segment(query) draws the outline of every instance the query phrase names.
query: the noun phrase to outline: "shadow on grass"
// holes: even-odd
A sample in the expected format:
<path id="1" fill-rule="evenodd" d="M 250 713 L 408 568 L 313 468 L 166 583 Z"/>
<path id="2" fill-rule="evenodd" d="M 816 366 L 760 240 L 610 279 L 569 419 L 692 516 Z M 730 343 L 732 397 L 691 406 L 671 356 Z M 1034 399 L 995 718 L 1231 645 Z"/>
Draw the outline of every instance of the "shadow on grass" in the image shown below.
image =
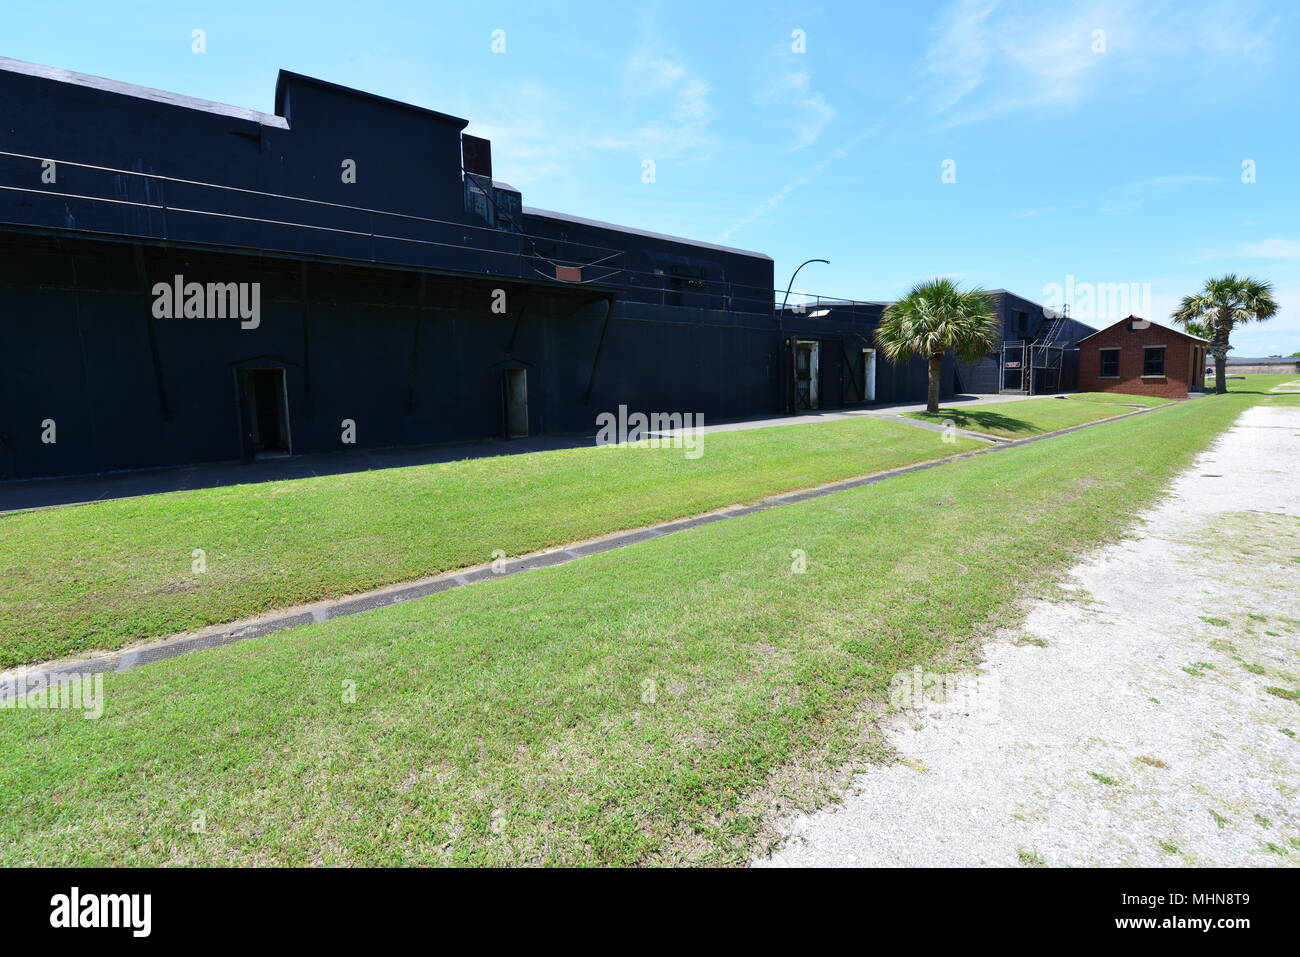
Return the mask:
<path id="1" fill-rule="evenodd" d="M 1030 435 L 1042 431 L 1029 422 L 994 411 L 974 409 L 969 410 L 941 407 L 937 414 L 917 413 L 917 417 L 940 424 L 951 420 L 956 428 L 979 432 L 993 432 Z"/>

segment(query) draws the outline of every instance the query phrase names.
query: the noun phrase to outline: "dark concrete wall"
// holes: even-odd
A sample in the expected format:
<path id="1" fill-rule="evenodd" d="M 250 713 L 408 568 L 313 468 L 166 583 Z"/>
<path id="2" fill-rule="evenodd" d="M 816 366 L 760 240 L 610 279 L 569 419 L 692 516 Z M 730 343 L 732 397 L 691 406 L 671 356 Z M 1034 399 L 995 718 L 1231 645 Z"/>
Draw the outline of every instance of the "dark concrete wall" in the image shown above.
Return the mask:
<path id="1" fill-rule="evenodd" d="M 619 302 L 606 331 L 606 305 L 579 292 L 511 294 L 506 315 L 491 313 L 493 283 L 427 278 L 422 309 L 419 273 L 254 257 L 109 243 L 5 236 L 0 248 L 0 332 L 6 344 L 0 363 L 0 474 L 7 477 L 59 475 L 242 458 L 245 454 L 236 374 L 243 367 L 284 369 L 293 453 L 322 452 L 475 439 L 503 434 L 503 369 L 527 369 L 531 432 L 594 432 L 596 414 L 626 404 L 633 411 L 694 412 L 711 421 L 779 412 L 780 354 L 773 316 Z M 151 282 L 180 271 L 188 281 L 261 282 L 262 314 L 259 328 L 242 330 L 237 319 L 153 319 Z M 357 445 L 341 443 L 341 421 L 356 421 Z M 56 421 L 57 443 L 41 443 L 42 421 Z"/>

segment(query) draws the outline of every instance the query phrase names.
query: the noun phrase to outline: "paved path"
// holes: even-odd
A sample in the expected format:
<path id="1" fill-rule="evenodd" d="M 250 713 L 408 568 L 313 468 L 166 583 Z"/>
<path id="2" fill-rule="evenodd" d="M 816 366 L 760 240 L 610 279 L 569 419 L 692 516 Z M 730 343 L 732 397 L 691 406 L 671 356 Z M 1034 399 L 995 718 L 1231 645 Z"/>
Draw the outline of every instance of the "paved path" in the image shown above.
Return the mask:
<path id="1" fill-rule="evenodd" d="M 891 419 L 913 425 L 921 424 L 916 420 L 900 418 L 902 413 L 926 410 L 926 402 L 912 403 L 880 404 L 853 409 L 803 412 L 797 415 L 758 418 L 712 424 L 707 424 L 700 430 L 707 434 L 712 433 L 739 431 L 777 426 L 807 424 L 852 418 L 873 417 Z M 962 407 L 1054 397 L 1053 395 L 985 394 L 965 394 L 943 400 L 942 407 Z M 667 430 L 659 434 L 670 435 L 682 430 Z"/>
<path id="2" fill-rule="evenodd" d="M 1073 569 L 1062 599 L 1033 604 L 1022 631 L 991 641 L 980 675 L 962 677 L 944 702 L 911 700 L 885 727 L 902 760 L 861 773 L 841 806 L 794 819 L 786 845 L 756 866 L 1013 866 L 1041 861 L 1050 866 L 1300 865 L 1300 705 L 1266 689 L 1300 689 L 1300 500 L 1293 477 L 1300 471 L 1300 407 L 1253 407 L 1173 485 L 1169 499 L 1149 513 L 1137 537 L 1106 548 Z M 900 686 L 899 704 L 918 683 L 915 674 Z"/>
<path id="3" fill-rule="evenodd" d="M 1036 399 L 1066 397 L 1068 393 L 1027 395 L 1019 394 L 988 394 L 964 395 L 940 402 L 942 407 L 962 407 L 1022 401 Z M 864 410 L 867 414 L 878 415 L 895 415 L 907 412 L 926 411 L 926 402 L 869 407 Z"/>

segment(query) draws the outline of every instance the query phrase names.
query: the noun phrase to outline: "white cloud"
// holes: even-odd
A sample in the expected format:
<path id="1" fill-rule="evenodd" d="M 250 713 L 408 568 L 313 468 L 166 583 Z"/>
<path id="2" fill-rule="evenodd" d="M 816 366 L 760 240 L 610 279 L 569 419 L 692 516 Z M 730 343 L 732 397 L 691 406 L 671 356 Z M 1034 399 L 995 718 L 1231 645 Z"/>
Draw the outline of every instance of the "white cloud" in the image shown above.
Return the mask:
<path id="1" fill-rule="evenodd" d="M 481 104 L 474 112 L 485 121 L 472 123 L 467 132 L 489 139 L 493 145 L 494 177 L 521 189 L 560 174 L 572 166 L 573 141 L 555 135 L 553 115 L 548 123 L 548 107 L 556 99 L 546 87 L 535 81 L 528 80 L 509 85 L 498 95 Z"/>
<path id="2" fill-rule="evenodd" d="M 825 98 L 823 94 L 812 89 L 810 73 L 802 70 L 787 70 L 778 79 L 759 99 L 760 104 L 779 111 L 794 135 L 788 151 L 793 152 L 811 145 L 818 137 L 827 124 L 835 118 L 837 111 Z"/>
<path id="3" fill-rule="evenodd" d="M 719 243 L 725 243 L 738 231 L 756 221 L 781 203 L 792 193 L 800 187 L 821 176 L 827 168 L 850 153 L 859 142 L 877 133 L 880 127 L 871 127 L 861 131 L 842 145 L 826 153 L 805 173 L 797 176 L 791 180 L 718 236 L 715 241 Z"/>
<path id="4" fill-rule="evenodd" d="M 1250 0 L 1208 4 L 1193 16 L 1172 16 L 1165 6 L 1129 0 L 1090 0 L 1050 5 L 1022 0 L 955 0 L 941 11 L 924 61 L 922 100 L 950 126 L 979 121 L 1015 110 L 1031 108 L 1065 108 L 1081 101 L 1102 85 L 1145 83 L 1213 84 L 1219 95 L 1250 65 L 1266 62 L 1276 54 L 1279 18 L 1253 9 Z"/>
<path id="5" fill-rule="evenodd" d="M 1272 238 L 1252 242 L 1242 243 L 1234 251 L 1235 256 L 1247 259 L 1276 259 L 1289 260 L 1300 259 L 1300 239 L 1282 238 Z"/>
<path id="6" fill-rule="evenodd" d="M 651 38 L 643 37 L 632 50 L 625 64 L 621 87 L 624 112 L 630 115 L 646 114 L 646 118 L 630 129 L 597 137 L 592 144 L 599 148 L 632 151 L 640 156 L 656 159 L 699 159 L 708 155 L 715 145 L 710 125 L 717 115 L 711 101 L 711 88 L 708 82 L 689 68 L 682 60 L 663 50 Z"/>
<path id="7" fill-rule="evenodd" d="M 1300 351 L 1300 311 L 1291 317 L 1281 315 L 1262 323 L 1252 323 L 1236 328 L 1231 338 L 1232 354 L 1240 356 L 1251 356 L 1288 355 Z"/>
<path id="8" fill-rule="evenodd" d="M 1014 215 L 1016 219 L 1026 219 L 1035 218 L 1046 215 L 1055 215 L 1080 209 L 1086 205 L 1082 202 L 1070 202 L 1070 203 L 1030 208 Z"/>
<path id="9" fill-rule="evenodd" d="M 1258 261 L 1264 260 L 1275 261 L 1300 260 L 1300 239 L 1281 237 L 1241 242 L 1230 248 L 1206 248 L 1188 261 L 1196 263 L 1235 260 Z"/>
<path id="10" fill-rule="evenodd" d="M 1274 16 L 1266 18 L 1252 18 L 1238 6 L 1218 7 L 1218 16 L 1207 22 L 1199 22 L 1195 28 L 1195 40 L 1200 47 L 1210 54 L 1265 62 L 1273 57 L 1276 49 L 1275 39 L 1281 18 Z"/>
<path id="11" fill-rule="evenodd" d="M 1073 103 L 1085 94 L 1085 74 L 1097 67 L 1105 55 L 1093 52 L 1093 29 L 1100 29 L 1095 12 L 1066 8 L 1003 6 L 991 0 L 959 0 L 943 10 L 936 28 L 937 36 L 925 57 L 926 93 L 935 114 L 946 114 L 947 126 L 974 122 L 1013 110 Z M 968 110 L 959 114 L 949 112 L 962 100 L 968 100 Z"/>
<path id="12" fill-rule="evenodd" d="M 1149 200 L 1174 194 L 1193 184 L 1213 181 L 1213 177 L 1195 174 L 1184 174 L 1180 175 L 1169 175 L 1145 179 L 1111 189 L 1098 212 L 1105 215 L 1132 213 Z"/>
<path id="13" fill-rule="evenodd" d="M 934 79 L 935 110 L 940 113 L 950 108 L 974 90 L 982 83 L 996 43 L 988 26 L 988 19 L 997 5 L 997 0 L 959 0 L 944 9 L 935 28 L 937 37 L 925 55 L 925 73 Z"/>
<path id="14" fill-rule="evenodd" d="M 511 80 L 497 87 L 490 97 L 480 89 L 465 114 L 474 117 L 468 132 L 492 140 L 495 177 L 522 188 L 573 173 L 580 158 L 598 150 L 627 152 L 640 159 L 694 161 L 707 157 L 716 144 L 710 127 L 716 117 L 709 83 L 672 53 L 663 50 L 646 34 L 630 50 L 613 91 L 613 114 L 593 114 L 590 101 L 577 102 L 536 79 Z"/>

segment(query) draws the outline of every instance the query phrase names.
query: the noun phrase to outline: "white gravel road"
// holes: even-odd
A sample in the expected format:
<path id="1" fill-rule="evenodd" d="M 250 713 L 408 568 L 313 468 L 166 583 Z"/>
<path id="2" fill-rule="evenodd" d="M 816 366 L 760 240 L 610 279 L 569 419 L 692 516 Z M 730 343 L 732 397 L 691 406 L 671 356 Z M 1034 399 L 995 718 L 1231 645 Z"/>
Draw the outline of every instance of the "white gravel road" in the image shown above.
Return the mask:
<path id="1" fill-rule="evenodd" d="M 1175 482 L 1167 500 L 1146 515 L 1134 538 L 1101 550 L 1071 571 L 1060 600 L 1035 603 L 1021 631 L 990 642 L 980 676 L 964 676 L 945 702 L 923 702 L 888 719 L 889 736 L 901 760 L 858 774 L 842 805 L 793 820 L 783 846 L 755 866 L 865 866 L 1300 865 L 1300 703 L 1268 690 L 1300 690 L 1300 407 L 1255 407 Z"/>

